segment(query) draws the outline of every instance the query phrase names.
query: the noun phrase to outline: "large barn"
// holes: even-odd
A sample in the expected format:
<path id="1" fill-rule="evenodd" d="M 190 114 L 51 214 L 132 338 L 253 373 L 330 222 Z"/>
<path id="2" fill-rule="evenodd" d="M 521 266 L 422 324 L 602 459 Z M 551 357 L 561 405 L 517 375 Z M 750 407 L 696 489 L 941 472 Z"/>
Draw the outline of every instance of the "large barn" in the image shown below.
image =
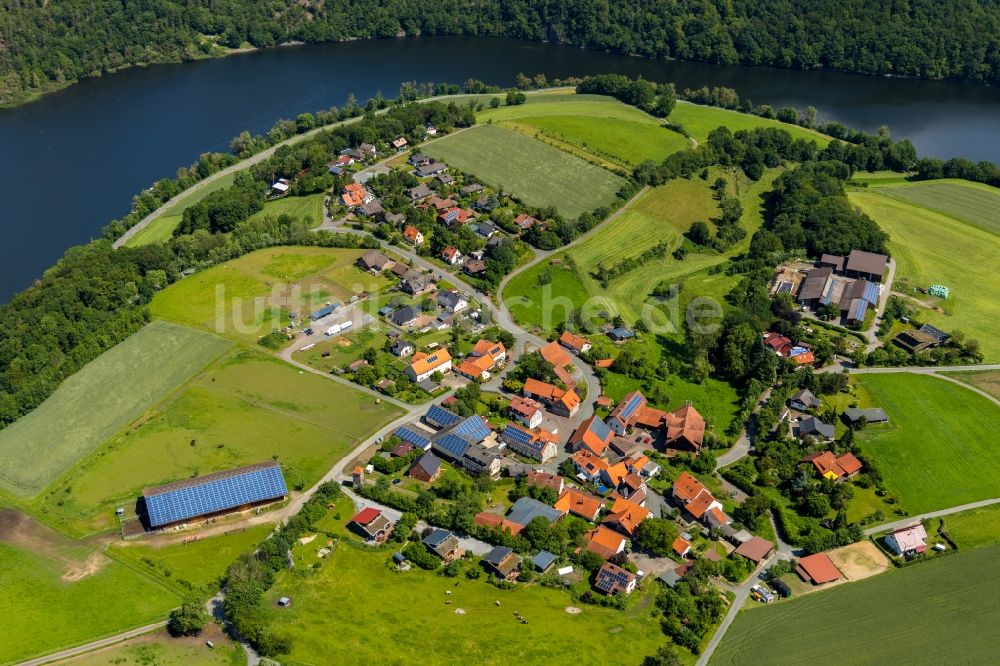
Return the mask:
<path id="1" fill-rule="evenodd" d="M 287 494 L 287 488 L 280 467 L 276 462 L 270 461 L 174 482 L 144 490 L 143 494 L 150 528 L 159 529 L 228 512 L 241 510 L 262 504 L 283 499 Z"/>

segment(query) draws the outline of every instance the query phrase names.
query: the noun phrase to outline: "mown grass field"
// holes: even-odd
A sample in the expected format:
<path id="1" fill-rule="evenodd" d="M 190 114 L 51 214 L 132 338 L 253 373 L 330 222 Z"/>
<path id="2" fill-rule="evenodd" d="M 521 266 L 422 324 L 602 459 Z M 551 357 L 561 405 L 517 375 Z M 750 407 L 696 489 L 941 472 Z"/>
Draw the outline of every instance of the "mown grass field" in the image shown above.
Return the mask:
<path id="1" fill-rule="evenodd" d="M 953 372 L 947 372 L 941 373 L 947 375 L 957 380 L 971 385 L 995 397 L 1000 398 L 1000 370 L 987 370 L 983 371 Z"/>
<path id="2" fill-rule="evenodd" d="M 796 139 L 814 140 L 821 149 L 830 143 L 832 138 L 806 128 L 735 111 L 679 101 L 667 120 L 682 125 L 694 138 L 704 142 L 711 131 L 724 125 L 734 132 L 757 127 L 772 127 L 786 130 Z"/>
<path id="3" fill-rule="evenodd" d="M 720 213 L 708 184 L 723 172 L 713 168 L 707 181 L 678 179 L 651 190 L 615 219 L 569 249 L 517 275 L 506 287 L 502 295 L 518 322 L 550 331 L 567 319 L 569 303 L 576 309 L 587 307 L 594 315 L 603 310 L 620 315 L 631 324 L 648 312 L 657 324 L 666 326 L 668 320 L 660 306 L 647 305 L 650 292 L 661 282 L 683 284 L 681 302 L 686 303 L 694 296 L 706 296 L 719 300 L 736 283 L 734 278 L 723 274 L 709 275 L 708 269 L 725 261 L 734 253 L 745 250 L 750 237 L 762 222 L 760 194 L 768 190 L 779 170 L 771 170 L 757 183 L 729 175 L 732 192 L 738 192 L 744 208 L 741 224 L 748 232 L 747 238 L 723 254 L 691 251 L 682 262 L 669 255 L 653 259 L 612 280 L 605 289 L 592 275 L 600 264 L 611 266 L 625 258 L 638 255 L 665 239 L 674 250 L 684 242 L 682 235 L 694 221 L 709 222 Z M 678 320 L 674 325 L 675 333 L 681 331 Z"/>
<path id="4" fill-rule="evenodd" d="M 190 190 L 176 202 L 162 211 L 161 215 L 152 221 L 149 225 L 127 241 L 125 245 L 129 247 L 136 247 L 166 240 L 172 236 L 174 230 L 180 223 L 183 212 L 186 208 L 202 200 L 213 192 L 232 185 L 235 178 L 235 172 L 221 177 L 209 184 L 197 189 Z"/>
<path id="5" fill-rule="evenodd" d="M 0 432 L 0 489 L 20 497 L 34 496 L 118 431 L 136 419 L 232 345 L 225 339 L 163 322 L 152 322 L 135 334 L 103 354 L 69 378 L 39 407 Z"/>
<path id="6" fill-rule="evenodd" d="M 960 330 L 979 341 L 986 361 L 1000 361 L 1000 342 L 995 323 L 1000 320 L 1000 302 L 991 286 L 994 276 L 1000 273 L 1000 236 L 973 225 L 920 205 L 912 204 L 886 195 L 889 187 L 849 192 L 849 200 L 874 219 L 882 229 L 890 234 L 889 248 L 897 263 L 895 290 L 941 284 L 950 288 L 951 295 L 947 301 L 915 293 L 921 300 L 933 302 L 938 309 L 922 308 L 919 318 L 947 331 Z M 969 187 L 970 197 L 980 191 Z"/>
<path id="7" fill-rule="evenodd" d="M 1000 505 L 996 504 L 990 506 L 974 509 L 943 517 L 945 531 L 957 544 L 960 549 L 968 549 L 1000 544 Z M 939 521 L 933 520 L 932 524 L 935 529 Z"/>
<path id="8" fill-rule="evenodd" d="M 218 631 L 203 632 L 201 636 L 176 639 L 163 630 L 120 643 L 111 647 L 60 662 L 68 666 L 106 666 L 110 664 L 117 666 L 243 666 L 247 663 L 244 650 Z M 206 645 L 207 638 L 213 641 L 214 647 L 210 648 Z"/>
<path id="9" fill-rule="evenodd" d="M 879 187 L 877 191 L 889 197 L 934 210 L 994 234 L 1000 234 L 1000 217 L 997 213 L 1000 209 L 1000 189 L 986 185 L 962 180 L 946 179 L 933 181 L 914 182 L 883 187 Z"/>
<path id="10" fill-rule="evenodd" d="M 304 373 L 278 359 L 251 351 L 237 350 L 201 374 L 177 398 L 108 443 L 98 455 L 73 471 L 45 500 L 41 509 L 67 532 L 85 533 L 114 526 L 114 506 L 122 505 L 131 512 L 144 487 L 275 458 L 282 464 L 289 489 L 308 488 L 338 459 L 369 434 L 401 414 L 399 409 L 386 403 L 376 404 L 373 397 L 311 373 Z"/>
<path id="11" fill-rule="evenodd" d="M 889 424 L 869 426 L 857 436 L 863 452 L 877 460 L 889 491 L 899 496 L 901 505 L 912 515 L 995 497 L 1000 479 L 1000 408 L 988 400 L 958 385 L 931 376 L 902 373 L 859 375 L 855 379 L 868 392 L 874 404 L 885 409 L 890 418 Z"/>
<path id="12" fill-rule="evenodd" d="M 307 219 L 310 228 L 318 227 L 323 221 L 323 201 L 326 194 L 320 193 L 299 197 L 285 197 L 265 203 L 262 210 L 252 215 L 249 219 L 253 221 L 268 216 L 276 218 L 283 214 L 289 215 L 296 220 Z"/>
<path id="13" fill-rule="evenodd" d="M 898 570 L 770 606 L 758 605 L 739 614 L 710 661 L 713 666 L 804 664 L 864 665 L 882 663 L 936 664 L 982 664 L 996 662 L 996 634 L 987 628 L 1000 626 L 1000 578 L 995 574 L 1000 545 L 957 554 Z"/>
<path id="14" fill-rule="evenodd" d="M 156 542 L 136 541 L 117 541 L 110 546 L 109 553 L 112 557 L 129 563 L 182 593 L 190 589 L 208 596 L 218 591 L 220 579 L 228 568 L 241 554 L 253 552 L 273 529 L 273 525 L 259 525 L 247 528 L 234 527 L 232 532 L 188 543 L 176 543 L 161 545 Z"/>
<path id="15" fill-rule="evenodd" d="M 282 247 L 261 250 L 186 277 L 157 294 L 150 306 L 154 316 L 251 343 L 274 328 L 287 325 L 289 312 L 297 312 L 304 316 L 331 301 L 345 302 L 350 296 L 366 291 L 374 292 L 392 284 L 387 278 L 362 271 L 353 264 L 364 250 L 306 247 Z"/>
<path id="16" fill-rule="evenodd" d="M 494 125 L 480 125 L 428 143 L 420 148 L 427 154 L 476 175 L 485 182 L 512 192 L 529 205 L 556 207 L 565 217 L 574 218 L 584 212 L 610 203 L 625 181 L 619 176 L 558 149 L 514 131 Z"/>
<path id="17" fill-rule="evenodd" d="M 606 664 L 611 653 L 617 663 L 637 663 L 668 640 L 661 632 L 649 598 L 639 599 L 625 612 L 576 603 L 564 592 L 532 585 L 509 591 L 500 590 L 482 580 L 450 579 L 415 568 L 400 574 L 386 566 L 390 551 L 368 552 L 342 543 L 315 574 L 307 577 L 281 573 L 265 600 L 265 612 L 273 621 L 276 630 L 292 638 L 292 655 L 281 658 L 282 664 L 297 665 L 328 663 L 431 664 L 483 664 L 550 663 Z M 295 601 L 286 609 L 277 608 L 274 602 L 280 596 L 289 596 Z M 564 610 L 569 606 L 581 606 L 584 612 L 574 615 Z M 512 614 L 519 611 L 529 622 L 522 626 Z M 458 607 L 465 611 L 464 615 L 455 614 Z"/>
<path id="18" fill-rule="evenodd" d="M 0 542 L 0 612 L 3 616 L 0 645 L 0 663 L 12 663 L 36 655 L 48 653 L 162 619 L 170 609 L 180 604 L 180 596 L 117 562 L 105 562 L 97 572 L 76 581 L 64 580 L 65 570 L 63 563 L 43 553 Z"/>

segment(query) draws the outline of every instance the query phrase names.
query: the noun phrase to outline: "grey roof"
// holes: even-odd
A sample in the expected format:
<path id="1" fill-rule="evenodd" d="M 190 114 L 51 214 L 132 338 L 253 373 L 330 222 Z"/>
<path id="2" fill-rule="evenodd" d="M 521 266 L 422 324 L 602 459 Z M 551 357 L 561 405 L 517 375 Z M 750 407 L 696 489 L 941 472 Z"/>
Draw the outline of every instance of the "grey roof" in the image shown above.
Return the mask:
<path id="1" fill-rule="evenodd" d="M 541 550 L 532 560 L 532 562 L 537 569 L 544 572 L 546 570 L 556 561 L 557 556 L 547 551 Z"/>
<path id="2" fill-rule="evenodd" d="M 886 255 L 878 254 L 860 250 L 852 250 L 847 259 L 846 266 L 846 270 L 869 274 L 877 277 L 880 279 L 885 268 L 888 259 Z"/>
<path id="3" fill-rule="evenodd" d="M 815 417 L 810 416 L 803 418 L 800 422 L 799 429 L 800 435 L 819 435 L 831 439 L 835 437 L 835 426 L 827 424 Z"/>
<path id="4" fill-rule="evenodd" d="M 490 449 L 477 444 L 471 444 L 465 450 L 462 458 L 470 460 L 477 465 L 483 468 L 487 468 L 491 466 L 494 461 L 501 457 Z"/>
<path id="5" fill-rule="evenodd" d="M 490 221 L 486 221 L 479 224 L 477 229 L 477 233 L 482 236 L 487 237 L 491 236 L 496 233 L 498 230 L 495 224 Z"/>
<path id="6" fill-rule="evenodd" d="M 394 311 L 390 317 L 393 323 L 400 326 L 407 324 L 417 318 L 420 314 L 419 309 L 413 306 L 405 306 Z"/>
<path id="7" fill-rule="evenodd" d="M 411 200 L 416 200 L 432 196 L 435 192 L 423 182 L 421 184 L 408 190 L 407 194 Z"/>
<path id="8" fill-rule="evenodd" d="M 667 586 L 672 588 L 675 587 L 682 577 L 672 568 L 666 570 L 658 576 L 659 580 L 663 581 Z"/>
<path id="9" fill-rule="evenodd" d="M 613 339 L 617 339 L 619 340 L 634 337 L 634 333 L 630 330 L 626 328 L 622 327 L 617 327 L 612 330 L 609 334 Z"/>
<path id="10" fill-rule="evenodd" d="M 823 254 L 819 262 L 822 265 L 826 265 L 831 267 L 837 271 L 842 271 L 845 263 L 845 258 L 839 255 Z"/>
<path id="11" fill-rule="evenodd" d="M 359 261 L 369 269 L 373 268 L 381 270 L 387 265 L 393 262 L 384 254 L 376 250 L 368 250 L 360 257 Z"/>
<path id="12" fill-rule="evenodd" d="M 562 517 L 562 513 L 553 507 L 529 497 L 521 497 L 514 503 L 507 517 L 510 521 L 522 525 L 527 525 L 535 518 L 541 516 L 551 523 Z"/>
<path id="13" fill-rule="evenodd" d="M 425 471 L 427 475 L 433 477 L 439 470 L 441 466 L 441 460 L 432 453 L 428 452 L 423 455 L 414 463 L 414 467 L 419 467 Z"/>
<path id="14" fill-rule="evenodd" d="M 402 338 L 397 338 L 393 343 L 391 347 L 392 353 L 398 356 L 403 354 L 408 348 L 412 351 L 414 348 L 413 344 Z"/>
<path id="15" fill-rule="evenodd" d="M 888 422 L 889 418 L 886 412 L 881 408 L 871 408 L 865 409 L 849 408 L 844 411 L 844 416 L 851 422 L 855 422 L 864 417 L 866 421 L 871 423 L 876 422 Z"/>
<path id="16" fill-rule="evenodd" d="M 505 558 L 513 553 L 512 549 L 502 546 L 495 546 L 490 552 L 483 556 L 482 560 L 495 566 L 499 566 Z"/>
<path id="17" fill-rule="evenodd" d="M 938 341 L 943 342 L 951 336 L 940 329 L 929 324 L 923 324 L 919 330 L 936 338 Z"/>
<path id="18" fill-rule="evenodd" d="M 798 300 L 814 300 L 820 298 L 823 294 L 829 281 L 833 271 L 829 266 L 812 270 L 807 272 L 799 291 Z"/>
<path id="19" fill-rule="evenodd" d="M 484 189 L 484 185 L 477 183 L 472 183 L 461 188 L 460 192 L 464 195 L 473 193 L 478 192 Z"/>
<path id="20" fill-rule="evenodd" d="M 801 389 L 791 396 L 791 401 L 796 401 L 812 407 L 817 407 L 821 404 L 819 399 L 808 389 Z"/>
<path id="21" fill-rule="evenodd" d="M 457 292 L 443 290 L 438 292 L 437 302 L 444 307 L 453 308 L 458 304 L 460 300 L 466 300 L 463 295 Z"/>
<path id="22" fill-rule="evenodd" d="M 432 162 L 426 165 L 417 167 L 415 171 L 418 176 L 430 176 L 447 170 L 447 165 L 441 162 Z"/>

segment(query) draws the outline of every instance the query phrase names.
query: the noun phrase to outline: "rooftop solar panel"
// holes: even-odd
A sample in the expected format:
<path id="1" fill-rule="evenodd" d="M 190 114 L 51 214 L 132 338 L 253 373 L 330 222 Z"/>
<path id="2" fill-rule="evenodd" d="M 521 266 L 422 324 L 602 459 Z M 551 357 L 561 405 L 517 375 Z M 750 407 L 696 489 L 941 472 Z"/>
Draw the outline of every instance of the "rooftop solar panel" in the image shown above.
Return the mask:
<path id="1" fill-rule="evenodd" d="M 482 418 L 478 416 L 470 416 L 456 425 L 451 432 L 466 440 L 471 443 L 478 443 L 489 437 L 491 430 Z"/>
<path id="2" fill-rule="evenodd" d="M 528 431 L 511 423 L 505 429 L 502 434 L 502 438 L 505 442 L 526 445 L 534 439 L 534 435 Z"/>
<path id="3" fill-rule="evenodd" d="M 863 298 L 872 305 L 877 305 L 878 303 L 880 292 L 879 287 L 875 284 L 870 282 L 866 282 L 863 295 Z"/>
<path id="4" fill-rule="evenodd" d="M 430 446 L 430 442 L 429 438 L 415 430 L 406 426 L 401 426 L 396 429 L 395 434 L 401 440 L 414 446 L 425 450 Z"/>
<path id="5" fill-rule="evenodd" d="M 590 425 L 590 430 L 598 437 L 602 440 L 604 440 L 608 438 L 611 432 L 610 428 L 601 418 L 594 418 Z"/>
<path id="6" fill-rule="evenodd" d="M 275 463 L 270 462 L 208 475 L 148 489 L 144 493 L 147 513 L 151 527 L 157 527 L 262 501 L 280 498 L 287 494 L 287 488 L 279 466 Z"/>
<path id="7" fill-rule="evenodd" d="M 622 419 L 628 419 L 631 415 L 640 405 L 643 400 L 642 394 L 635 393 L 630 399 L 622 411 L 621 416 Z"/>
<path id="8" fill-rule="evenodd" d="M 454 413 L 438 405 L 431 406 L 426 415 L 427 422 L 440 427 L 447 427 L 459 422 L 462 418 Z"/>
<path id="9" fill-rule="evenodd" d="M 456 459 L 462 457 L 470 445 L 467 441 L 455 435 L 449 433 L 437 438 L 434 442 L 434 448 L 451 457 Z"/>

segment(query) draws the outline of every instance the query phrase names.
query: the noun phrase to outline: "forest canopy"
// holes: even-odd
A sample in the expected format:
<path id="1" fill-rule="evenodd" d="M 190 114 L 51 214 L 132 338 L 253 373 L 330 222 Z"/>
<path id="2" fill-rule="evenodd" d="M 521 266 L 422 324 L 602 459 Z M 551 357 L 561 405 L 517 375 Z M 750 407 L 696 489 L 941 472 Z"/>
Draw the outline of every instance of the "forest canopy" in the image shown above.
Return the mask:
<path id="1" fill-rule="evenodd" d="M 815 3 L 798 0 L 639 0 L 635 2 L 556 0 L 275 0 L 265 3 L 248 0 L 56 0 L 31 2 L 0 0 L 0 104 L 10 104 L 72 81 L 138 64 L 181 61 L 225 53 L 226 49 L 250 46 L 264 48 L 290 41 L 319 42 L 358 38 L 394 37 L 399 34 L 486 35 L 559 43 L 648 57 L 663 57 L 726 64 L 768 65 L 802 69 L 826 68 L 872 75 L 901 75 L 1000 84 L 1000 5 L 996 2 L 913 0 L 892 3 L 837 0 Z"/>

